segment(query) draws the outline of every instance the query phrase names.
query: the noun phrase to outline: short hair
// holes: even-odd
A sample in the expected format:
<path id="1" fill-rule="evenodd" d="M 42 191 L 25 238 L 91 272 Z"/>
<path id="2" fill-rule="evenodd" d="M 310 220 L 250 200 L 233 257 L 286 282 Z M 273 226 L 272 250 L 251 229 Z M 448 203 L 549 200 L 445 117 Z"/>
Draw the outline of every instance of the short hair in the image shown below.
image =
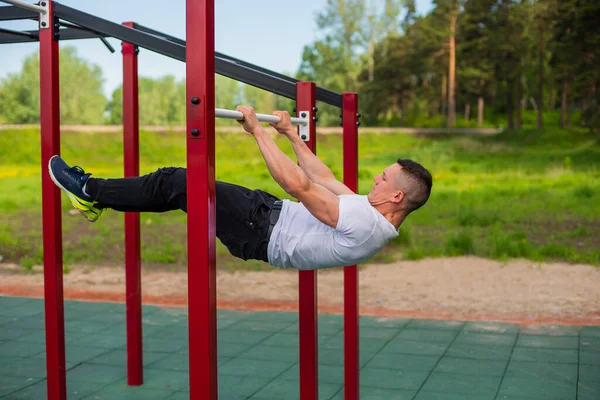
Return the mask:
<path id="1" fill-rule="evenodd" d="M 432 186 L 432 177 L 429 171 L 420 164 L 412 160 L 399 158 L 397 162 L 402 168 L 401 174 L 403 183 L 402 187 L 405 191 L 405 197 L 408 203 L 408 213 L 409 213 L 423 206 L 427 201 L 430 195 Z"/>

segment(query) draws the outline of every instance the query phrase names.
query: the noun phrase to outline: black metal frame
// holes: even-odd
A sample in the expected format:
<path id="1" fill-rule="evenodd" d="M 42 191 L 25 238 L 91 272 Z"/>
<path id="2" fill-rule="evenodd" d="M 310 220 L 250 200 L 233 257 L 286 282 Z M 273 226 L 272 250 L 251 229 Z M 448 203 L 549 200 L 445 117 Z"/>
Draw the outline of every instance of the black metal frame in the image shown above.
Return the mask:
<path id="1" fill-rule="evenodd" d="M 233 57 L 219 52 L 215 52 L 215 67 L 217 70 L 226 63 L 232 63 L 245 68 L 269 75 L 276 78 L 280 79 L 295 85 L 299 80 L 280 73 L 275 72 L 259 66 Z M 316 97 L 317 101 L 321 101 L 341 108 L 341 95 L 330 90 L 317 86 L 316 91 Z M 134 23 L 134 28 L 140 31 L 145 32 L 178 44 L 185 46 L 186 44 L 185 40 L 160 32 L 137 23 Z"/>
<path id="2" fill-rule="evenodd" d="M 0 35 L 6 35 L 23 37 L 31 39 L 31 41 L 38 41 L 39 39 L 38 31 L 16 31 L 8 29 L 2 28 L 0 28 Z"/>
<path id="3" fill-rule="evenodd" d="M 13 31 L 6 29 L 0 28 L 0 44 L 38 42 L 39 40 L 39 30 L 21 31 Z M 91 31 L 72 28 L 68 28 L 59 30 L 59 36 L 61 40 L 67 40 L 86 39 L 95 38 L 104 39 L 106 36 Z"/>
<path id="4" fill-rule="evenodd" d="M 262 72 L 266 73 L 291 82 L 296 83 L 298 80 L 276 72 L 267 69 L 244 61 L 227 55 L 223 53 L 217 52 L 215 50 L 215 56 L 222 59 Z M 186 45 L 186 41 L 182 39 L 172 36 L 145 26 L 134 22 L 134 28 L 140 31 L 148 33 L 159 37 L 178 44 L 185 46 Z"/>
<path id="5" fill-rule="evenodd" d="M 27 19 L 38 19 L 38 13 L 14 6 L 0 6 L 0 21 L 20 20 Z"/>
<path id="6" fill-rule="evenodd" d="M 54 2 L 54 13 L 56 17 L 76 25 L 60 30 L 59 37 L 62 40 L 101 38 L 106 44 L 105 37 L 112 37 L 184 62 L 186 54 L 185 41 L 135 23 L 133 29 L 92 15 L 64 5 Z M 296 98 L 296 79 L 223 54 L 215 52 L 215 72 L 227 77 L 271 92 L 295 100 Z M 0 33 L 0 44 L 7 43 L 21 43 L 38 41 L 38 31 L 28 31 L 21 33 L 2 29 Z M 37 13 L 12 6 L 0 8 L 0 21 L 26 19 L 38 19 Z M 317 86 L 316 91 L 316 100 L 341 108 L 342 104 L 341 94 Z"/>

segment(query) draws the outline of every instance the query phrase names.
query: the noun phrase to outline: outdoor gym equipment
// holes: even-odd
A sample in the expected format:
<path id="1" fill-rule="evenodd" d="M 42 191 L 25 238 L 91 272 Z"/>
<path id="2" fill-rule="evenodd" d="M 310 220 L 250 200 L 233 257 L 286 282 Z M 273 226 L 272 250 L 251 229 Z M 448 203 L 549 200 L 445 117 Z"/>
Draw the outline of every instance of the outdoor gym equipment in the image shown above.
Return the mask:
<path id="1" fill-rule="evenodd" d="M 59 71 L 59 40 L 98 38 L 114 53 L 106 37 L 122 40 L 123 79 L 124 176 L 139 176 L 138 52 L 141 47 L 186 63 L 186 135 L 188 193 L 187 231 L 188 235 L 189 384 L 191 399 L 217 400 L 217 353 L 215 233 L 215 117 L 240 119 L 236 111 L 215 109 L 214 73 L 219 74 L 294 100 L 298 111 L 294 122 L 300 126 L 300 134 L 314 153 L 316 144 L 317 100 L 341 108 L 344 139 L 344 182 L 352 191 L 357 191 L 357 129 L 359 124 L 358 99 L 355 93 L 340 94 L 216 52 L 214 48 L 214 0 L 186 0 L 186 41 L 179 39 L 132 22 L 117 24 L 53 1 L 41 1 L 37 6 L 18 0 L 0 0 L 13 5 L 0 7 L 0 21 L 17 20 L 38 20 L 38 29 L 23 32 L 0 28 L 0 43 L 40 42 L 41 163 L 43 171 L 51 156 L 60 154 Z M 60 189 L 52 182 L 48 174 L 42 174 L 42 196 L 47 380 L 48 400 L 66 400 L 66 388 L 62 229 Z M 143 385 L 140 232 L 140 221 L 138 213 L 125 213 L 125 249 L 128 385 Z M 300 396 L 301 400 L 318 398 L 317 271 L 299 271 L 299 324 Z M 356 265 L 344 268 L 344 308 L 345 400 L 358 399 L 359 375 L 358 352 L 358 274 Z"/>

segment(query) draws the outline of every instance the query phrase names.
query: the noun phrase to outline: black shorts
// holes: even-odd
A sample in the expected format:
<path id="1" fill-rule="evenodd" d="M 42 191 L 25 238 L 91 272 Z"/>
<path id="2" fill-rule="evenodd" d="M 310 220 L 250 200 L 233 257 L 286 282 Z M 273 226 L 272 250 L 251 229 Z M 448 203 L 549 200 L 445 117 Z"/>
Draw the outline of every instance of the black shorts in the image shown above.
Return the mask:
<path id="1" fill-rule="evenodd" d="M 278 198 L 262 190 L 253 190 L 237 185 L 216 181 L 216 235 L 233 256 L 244 260 L 253 259 L 267 261 L 267 251 L 271 222 L 271 213 Z M 186 169 L 173 167 L 159 169 L 155 172 L 141 177 L 110 179 L 89 178 L 85 191 L 99 204 L 95 205 L 100 208 L 110 208 L 125 212 L 162 212 L 179 209 L 187 211 Z"/>

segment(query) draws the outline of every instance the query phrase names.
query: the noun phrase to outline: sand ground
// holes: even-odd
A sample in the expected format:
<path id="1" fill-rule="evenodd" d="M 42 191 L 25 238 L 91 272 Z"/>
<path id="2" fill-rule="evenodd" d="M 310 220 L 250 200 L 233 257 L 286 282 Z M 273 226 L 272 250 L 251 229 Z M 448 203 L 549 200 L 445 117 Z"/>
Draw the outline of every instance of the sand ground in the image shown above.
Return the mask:
<path id="1" fill-rule="evenodd" d="M 359 295 L 361 311 L 367 314 L 421 316 L 501 320 L 586 320 L 600 324 L 600 269 L 594 266 L 559 263 L 539 263 L 523 260 L 515 260 L 505 263 L 473 257 L 427 259 L 418 261 L 402 261 L 390 264 L 375 264 L 362 267 L 359 274 Z M 220 306 L 232 308 L 277 309 L 295 309 L 298 298 L 298 272 L 273 269 L 268 272 L 245 272 L 241 273 L 217 272 L 217 299 Z M 123 266 L 80 266 L 73 267 L 64 277 L 65 298 L 118 301 L 124 300 L 125 275 Z M 162 272 L 153 268 L 142 271 L 142 291 L 145 302 L 169 305 L 185 305 L 187 300 L 187 272 Z M 21 268 L 13 264 L 0 263 L 0 294 L 41 296 L 43 292 L 43 275 L 40 267 L 34 268 L 35 273 L 23 274 Z M 320 309 L 337 313 L 343 311 L 343 269 L 319 270 L 317 276 Z"/>

